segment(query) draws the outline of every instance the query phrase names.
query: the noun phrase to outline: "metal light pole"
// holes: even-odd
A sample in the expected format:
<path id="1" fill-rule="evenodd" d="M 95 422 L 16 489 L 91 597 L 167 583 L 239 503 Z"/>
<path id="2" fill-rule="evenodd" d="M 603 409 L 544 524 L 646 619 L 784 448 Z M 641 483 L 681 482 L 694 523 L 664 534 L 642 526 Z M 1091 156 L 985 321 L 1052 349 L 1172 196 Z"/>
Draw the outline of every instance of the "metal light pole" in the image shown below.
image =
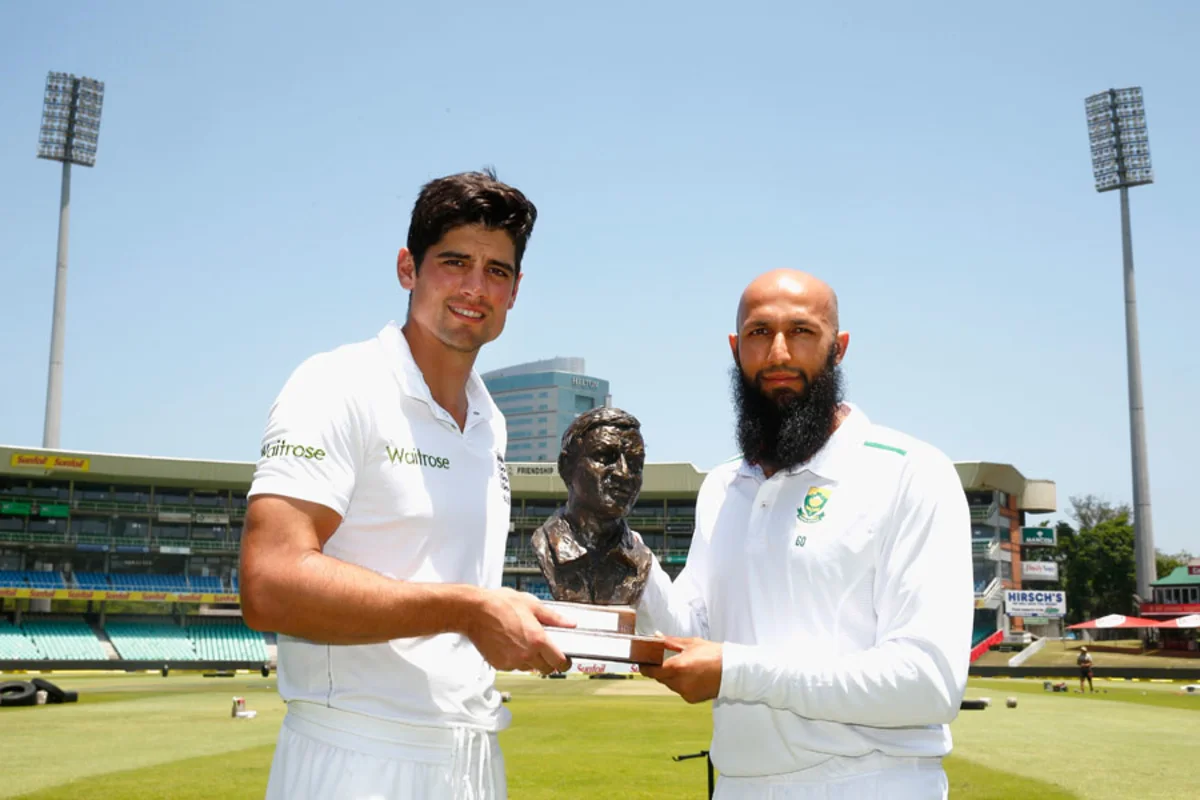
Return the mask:
<path id="1" fill-rule="evenodd" d="M 1119 189 L 1121 216 L 1130 426 L 1133 484 L 1136 574 L 1137 591 L 1142 602 L 1151 602 L 1151 584 L 1156 578 L 1156 561 L 1151 511 L 1135 289 L 1128 191 L 1129 187 L 1153 183 L 1143 98 L 1140 86 L 1116 90 L 1112 89 L 1090 96 L 1085 101 L 1096 189 L 1101 192 Z"/>
<path id="2" fill-rule="evenodd" d="M 57 448 L 59 443 L 62 397 L 66 302 L 66 291 L 71 163 L 92 168 L 95 162 L 104 88 L 103 83 L 63 73 L 50 72 L 47 79 L 37 157 L 62 162 L 62 177 L 52 329 L 43 438 L 43 448 Z"/>

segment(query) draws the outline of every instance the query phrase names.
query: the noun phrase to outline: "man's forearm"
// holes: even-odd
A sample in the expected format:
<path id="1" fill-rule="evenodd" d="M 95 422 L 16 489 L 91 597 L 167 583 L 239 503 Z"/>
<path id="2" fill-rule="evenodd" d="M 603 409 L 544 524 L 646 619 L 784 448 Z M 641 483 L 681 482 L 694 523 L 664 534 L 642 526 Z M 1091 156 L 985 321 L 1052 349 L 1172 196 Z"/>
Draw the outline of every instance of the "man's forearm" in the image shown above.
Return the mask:
<path id="1" fill-rule="evenodd" d="M 669 636 L 706 638 L 708 634 L 708 624 L 707 615 L 701 598 L 689 591 L 690 585 L 682 581 L 673 584 L 670 578 L 656 562 L 652 566 L 643 595 L 637 607 L 637 633 L 644 635 L 652 635 L 659 632 Z"/>
<path id="2" fill-rule="evenodd" d="M 243 612 L 250 627 L 326 644 L 347 645 L 376 643 L 396 639 L 464 631 L 483 593 L 476 587 L 458 584 L 419 583 L 395 580 L 312 550 L 289 559 L 279 559 L 244 576 L 241 585 Z"/>
<path id="3" fill-rule="evenodd" d="M 914 641 L 892 641 L 860 653 L 829 655 L 814 647 L 806 652 L 789 652 L 757 646 L 725 644 L 720 699 L 741 702 L 760 702 L 771 707 L 792 712 L 807 718 L 880 727 L 903 727 L 946 723 L 955 719 L 965 684 L 965 669 L 960 676 L 948 663 L 946 656 L 928 644 Z"/>

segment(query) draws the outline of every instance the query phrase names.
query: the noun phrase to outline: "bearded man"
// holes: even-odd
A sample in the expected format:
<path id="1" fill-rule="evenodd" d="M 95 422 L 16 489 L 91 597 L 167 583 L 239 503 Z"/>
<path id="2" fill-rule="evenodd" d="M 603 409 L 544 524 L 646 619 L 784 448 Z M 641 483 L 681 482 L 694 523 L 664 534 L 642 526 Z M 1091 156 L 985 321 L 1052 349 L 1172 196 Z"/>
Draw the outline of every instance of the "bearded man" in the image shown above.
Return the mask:
<path id="1" fill-rule="evenodd" d="M 639 633 L 663 632 L 678 655 L 642 671 L 692 703 L 713 701 L 712 761 L 720 773 L 717 799 L 882 798 L 901 800 L 948 797 L 942 758 L 952 750 L 949 724 L 957 715 L 967 679 L 973 611 L 969 510 L 954 464 L 933 446 L 871 422 L 860 408 L 844 400 L 842 366 L 850 336 L 839 328 L 837 297 L 828 285 L 808 274 L 779 269 L 759 276 L 746 288 L 738 306 L 736 332 L 729 337 L 740 457 L 709 472 L 697 497 L 696 525 L 686 566 L 673 583 L 656 561 L 638 609 Z"/>

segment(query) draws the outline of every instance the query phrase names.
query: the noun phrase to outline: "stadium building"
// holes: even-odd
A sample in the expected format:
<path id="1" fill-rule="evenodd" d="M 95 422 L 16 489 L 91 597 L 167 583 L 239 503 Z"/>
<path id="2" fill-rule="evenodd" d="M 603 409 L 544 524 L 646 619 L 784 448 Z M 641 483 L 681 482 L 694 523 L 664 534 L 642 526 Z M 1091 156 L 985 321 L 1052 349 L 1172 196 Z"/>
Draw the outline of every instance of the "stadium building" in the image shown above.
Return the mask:
<path id="1" fill-rule="evenodd" d="M 254 464 L 55 451 L 0 446 L 0 663 L 33 660 L 92 662 L 103 660 L 152 663 L 223 662 L 258 666 L 274 661 L 274 637 L 252 631 L 242 624 L 238 610 L 238 553 Z M 1003 614 L 1003 588 L 1020 588 L 1020 533 L 1027 513 L 1054 511 L 1055 489 L 1053 482 L 1027 480 L 1011 465 L 971 462 L 956 465 L 971 509 L 976 598 L 976 645 L 1008 629 Z M 694 524 L 695 499 L 705 474 L 689 463 L 654 463 L 646 465 L 643 489 L 629 520 L 673 576 L 685 563 Z M 503 584 L 549 598 L 531 547 L 532 532 L 565 500 L 566 490 L 553 463 L 511 462 L 512 507 Z"/>
<path id="2" fill-rule="evenodd" d="M 505 457 L 510 462 L 556 462 L 563 433 L 573 420 L 583 412 L 612 404 L 608 381 L 586 374 L 585 359 L 560 357 L 502 368 L 480 375 L 486 387 L 506 419 L 508 445 Z"/>
<path id="3" fill-rule="evenodd" d="M 1140 603 L 1138 610 L 1140 616 L 1158 621 L 1165 626 L 1155 631 L 1164 650 L 1185 651 L 1192 654 L 1200 652 L 1200 558 L 1193 558 L 1185 565 L 1178 566 L 1170 573 L 1152 583 L 1152 597 L 1150 602 Z"/>

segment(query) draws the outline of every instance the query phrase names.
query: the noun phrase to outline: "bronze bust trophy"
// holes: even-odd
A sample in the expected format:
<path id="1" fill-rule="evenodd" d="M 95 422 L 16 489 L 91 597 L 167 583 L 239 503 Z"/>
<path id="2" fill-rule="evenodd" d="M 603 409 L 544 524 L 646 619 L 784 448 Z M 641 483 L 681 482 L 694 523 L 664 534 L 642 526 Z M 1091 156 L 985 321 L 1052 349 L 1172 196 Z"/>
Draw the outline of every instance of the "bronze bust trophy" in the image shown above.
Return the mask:
<path id="1" fill-rule="evenodd" d="M 634 506 L 641 491 L 645 452 L 638 419 L 621 409 L 603 407 L 584 413 L 573 421 L 564 434 L 558 461 L 559 473 L 568 490 L 566 506 L 559 509 L 534 532 L 531 542 L 554 600 L 582 604 L 635 606 L 643 593 L 652 562 L 651 552 L 637 533 L 631 530 L 625 519 Z"/>
<path id="2" fill-rule="evenodd" d="M 650 550 L 625 520 L 640 495 L 644 462 L 644 445 L 638 420 L 623 410 L 606 407 L 587 412 L 575 419 L 564 434 L 558 462 L 559 473 L 567 487 L 567 502 L 536 530 L 531 540 L 542 572 L 549 585 L 555 609 L 575 623 L 575 628 L 546 628 L 567 656 L 646 664 L 661 664 L 666 654 L 663 638 L 636 635 L 636 606 L 642 595 L 654 560 Z"/>

